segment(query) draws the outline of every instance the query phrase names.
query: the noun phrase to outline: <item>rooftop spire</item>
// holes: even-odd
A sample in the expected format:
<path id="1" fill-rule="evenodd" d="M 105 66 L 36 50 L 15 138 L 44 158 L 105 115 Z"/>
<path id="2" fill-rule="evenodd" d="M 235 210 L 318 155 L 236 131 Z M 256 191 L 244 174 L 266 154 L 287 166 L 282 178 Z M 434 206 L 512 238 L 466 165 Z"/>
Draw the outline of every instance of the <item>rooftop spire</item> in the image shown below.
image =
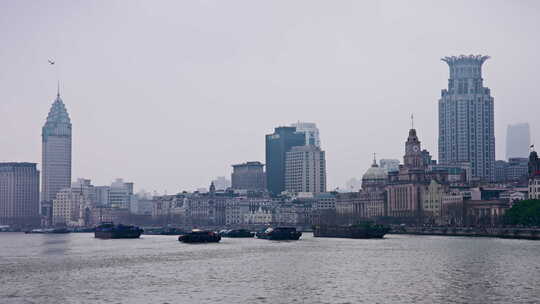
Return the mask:
<path id="1" fill-rule="evenodd" d="M 376 159 L 376 153 L 373 153 L 373 162 L 372 167 L 378 167 Z"/>
<path id="2" fill-rule="evenodd" d="M 411 129 L 414 129 L 414 117 L 412 112 L 411 114 L 411 118 L 410 116 L 411 120 Z"/>
<path id="3" fill-rule="evenodd" d="M 60 83 L 58 79 L 57 84 L 57 97 L 60 97 Z"/>

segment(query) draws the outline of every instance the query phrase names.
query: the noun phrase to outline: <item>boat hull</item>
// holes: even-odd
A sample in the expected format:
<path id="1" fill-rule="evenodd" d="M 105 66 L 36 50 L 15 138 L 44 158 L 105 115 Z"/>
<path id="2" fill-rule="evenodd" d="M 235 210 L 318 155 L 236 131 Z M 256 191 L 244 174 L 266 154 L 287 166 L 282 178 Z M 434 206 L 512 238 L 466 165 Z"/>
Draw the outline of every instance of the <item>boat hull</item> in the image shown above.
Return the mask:
<path id="1" fill-rule="evenodd" d="M 193 232 L 179 236 L 178 239 L 180 242 L 187 243 L 217 243 L 221 240 L 221 236 L 218 234 L 211 231 L 193 231 Z"/>
<path id="2" fill-rule="evenodd" d="M 380 228 L 351 227 L 350 227 L 316 227 L 314 230 L 314 237 L 342 238 L 363 239 L 381 239 L 389 232 L 389 228 L 382 227 Z"/>
<path id="3" fill-rule="evenodd" d="M 299 240 L 302 234 L 302 233 L 298 231 L 297 232 L 295 228 L 285 227 L 279 227 L 275 228 L 270 228 L 263 232 L 256 233 L 256 237 L 261 239 L 276 240 Z"/>
<path id="4" fill-rule="evenodd" d="M 139 238 L 142 232 L 138 231 L 123 232 L 109 231 L 96 231 L 95 234 L 95 238 L 106 239 L 132 239 Z"/>

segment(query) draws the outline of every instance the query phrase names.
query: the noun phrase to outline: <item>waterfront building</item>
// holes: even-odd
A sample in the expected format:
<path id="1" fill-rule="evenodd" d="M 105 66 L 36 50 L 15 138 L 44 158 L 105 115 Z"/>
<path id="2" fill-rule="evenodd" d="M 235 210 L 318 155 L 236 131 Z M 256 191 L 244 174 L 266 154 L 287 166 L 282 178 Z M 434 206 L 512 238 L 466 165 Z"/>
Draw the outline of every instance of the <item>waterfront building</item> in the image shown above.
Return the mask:
<path id="1" fill-rule="evenodd" d="M 439 224 L 441 215 L 442 207 L 442 197 L 446 194 L 448 190 L 447 186 L 432 179 L 427 187 L 423 188 L 422 199 L 422 209 L 424 220 L 424 222 L 434 224 Z"/>
<path id="2" fill-rule="evenodd" d="M 285 174 L 285 190 L 291 193 L 299 193 L 303 192 L 316 193 L 321 193 L 326 192 L 326 171 L 325 152 L 314 146 L 296 146 L 286 153 Z"/>
<path id="3" fill-rule="evenodd" d="M 308 145 L 312 145 L 321 148 L 321 144 L 320 140 L 319 131 L 315 123 L 305 122 L 300 122 L 299 120 L 299 122 L 291 124 L 292 127 L 295 127 L 297 132 L 301 132 L 305 134 L 305 144 Z"/>
<path id="4" fill-rule="evenodd" d="M 75 182 L 72 183 L 71 188 L 82 191 L 82 192 L 87 199 L 90 205 L 93 207 L 97 205 L 97 194 L 96 187 L 95 187 L 91 184 L 91 180 L 89 179 L 78 178 Z"/>
<path id="5" fill-rule="evenodd" d="M 255 210 L 250 210 L 244 214 L 243 224 L 248 225 L 262 225 L 267 226 L 271 224 L 273 216 L 273 212 L 272 208 L 267 207 L 259 206 L 259 208 Z"/>
<path id="6" fill-rule="evenodd" d="M 359 212 L 361 217 L 374 218 L 384 216 L 387 214 L 386 199 L 386 187 L 388 183 L 388 171 L 385 169 L 378 166 L 375 157 L 372 165 L 362 177 L 362 188 L 359 192 L 359 202 L 362 207 L 356 207 L 354 212 Z"/>
<path id="7" fill-rule="evenodd" d="M 399 170 L 400 161 L 397 159 L 381 159 L 379 162 L 380 167 L 386 170 L 388 172 L 400 171 Z"/>
<path id="8" fill-rule="evenodd" d="M 502 222 L 502 218 L 507 210 L 509 209 L 509 204 L 501 200 L 480 200 L 476 201 L 470 200 L 471 201 L 466 201 L 464 205 L 465 209 L 465 225 L 474 226 L 494 226 Z"/>
<path id="9" fill-rule="evenodd" d="M 49 202 L 56 198 L 56 194 L 62 189 L 71 187 L 72 137 L 72 125 L 67 111 L 59 92 L 58 92 L 49 112 L 45 123 L 42 129 L 42 184 L 41 201 Z"/>
<path id="10" fill-rule="evenodd" d="M 527 158 L 529 151 L 528 151 L 530 144 L 530 129 L 528 123 L 517 123 L 519 124 L 508 125 L 507 129 L 506 138 L 506 159 L 508 160 L 511 158 Z"/>
<path id="11" fill-rule="evenodd" d="M 511 157 L 513 158 L 509 158 L 506 174 L 507 181 L 515 181 L 526 180 L 528 175 L 528 158 L 526 157 Z"/>
<path id="12" fill-rule="evenodd" d="M 501 160 L 497 160 L 495 163 L 495 182 L 514 182 L 526 180 L 528 175 L 528 158 L 514 157 L 516 158 L 510 158 L 508 162 Z"/>
<path id="13" fill-rule="evenodd" d="M 110 194 L 110 186 L 95 186 L 96 198 L 96 205 L 99 206 L 110 206 L 109 198 Z"/>
<path id="14" fill-rule="evenodd" d="M 531 151 L 529 157 L 528 172 L 529 176 L 528 185 L 528 195 L 529 199 L 540 199 L 540 160 L 536 151 Z"/>
<path id="15" fill-rule="evenodd" d="M 36 163 L 24 163 L 11 162 L 7 163 L 0 163 L 0 225 L 40 225 L 39 206 L 39 172 L 36 168 Z"/>
<path id="16" fill-rule="evenodd" d="M 463 225 L 465 208 L 464 210 L 464 197 L 463 193 L 459 191 L 454 190 L 442 195 L 441 202 L 441 215 L 440 224 L 445 225 L 455 226 L 459 226 Z"/>
<path id="17" fill-rule="evenodd" d="M 295 127 L 277 127 L 273 134 L 266 135 L 266 182 L 268 191 L 273 195 L 278 195 L 285 190 L 285 164 L 286 154 L 294 146 L 305 146 L 305 133 L 297 132 Z"/>
<path id="18" fill-rule="evenodd" d="M 415 129 L 410 129 L 408 137 L 405 146 L 404 165 L 400 166 L 399 172 L 389 172 L 389 183 L 387 187 L 388 195 L 388 215 L 394 217 L 416 217 L 420 216 L 421 206 L 421 189 L 426 180 L 425 167 L 425 163 L 421 153 L 421 143 L 418 139 Z"/>
<path id="19" fill-rule="evenodd" d="M 231 175 L 232 188 L 236 190 L 248 190 L 261 191 L 266 188 L 265 181 L 265 177 L 264 166 L 261 162 L 255 161 L 251 161 L 245 163 L 233 165 L 233 171 Z"/>
<path id="20" fill-rule="evenodd" d="M 495 177 L 495 146 L 494 123 L 494 99 L 490 94 L 490 89 L 483 86 L 482 65 L 489 57 L 485 56 L 466 56 L 462 55 L 458 57 L 446 57 L 442 59 L 449 65 L 450 75 L 448 82 L 448 88 L 442 90 L 439 102 L 439 162 L 445 164 L 451 164 L 467 162 L 471 164 L 473 178 L 488 181 L 493 181 Z"/>
<path id="21" fill-rule="evenodd" d="M 453 183 L 461 183 L 466 184 L 471 181 L 472 176 L 471 173 L 471 169 L 470 164 L 465 162 L 460 164 L 459 163 L 453 164 L 433 164 L 428 167 L 428 171 L 435 172 L 444 172 L 448 174 L 448 182 Z"/>
<path id="22" fill-rule="evenodd" d="M 109 193 L 108 202 L 110 207 L 114 208 L 125 209 L 129 209 L 131 205 L 131 200 L 134 195 L 133 188 L 134 184 L 130 182 L 124 182 L 123 179 L 119 178 L 112 182 L 109 189 Z"/>
<path id="23" fill-rule="evenodd" d="M 313 210 L 335 210 L 336 208 L 336 202 L 337 204 L 336 196 L 332 193 L 327 192 L 323 193 L 319 193 L 313 196 L 313 201 L 312 206 Z"/>
<path id="24" fill-rule="evenodd" d="M 421 149 L 421 143 L 418 138 L 415 129 L 410 129 L 405 146 L 404 164 L 400 168 L 398 172 L 392 172 L 388 173 L 387 197 L 388 202 L 387 207 L 387 216 L 407 219 L 411 221 L 420 221 L 423 215 L 424 200 L 422 196 L 430 192 L 428 191 L 431 180 L 435 180 L 439 184 L 448 184 L 448 172 L 443 170 L 437 171 L 427 171 L 428 168 L 425 156 L 426 155 Z"/>
<path id="25" fill-rule="evenodd" d="M 56 226 L 63 226 L 78 227 L 88 225 L 90 224 L 91 214 L 91 206 L 90 202 L 81 189 L 73 188 L 65 188 L 57 193 L 56 197 L 53 201 L 52 223 Z"/>

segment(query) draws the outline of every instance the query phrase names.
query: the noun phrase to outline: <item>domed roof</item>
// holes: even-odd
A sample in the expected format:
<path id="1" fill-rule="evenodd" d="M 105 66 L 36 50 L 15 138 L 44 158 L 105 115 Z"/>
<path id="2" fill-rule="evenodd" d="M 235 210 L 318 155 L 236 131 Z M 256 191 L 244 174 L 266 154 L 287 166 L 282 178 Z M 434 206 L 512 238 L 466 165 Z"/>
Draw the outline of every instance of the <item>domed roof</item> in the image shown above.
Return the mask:
<path id="1" fill-rule="evenodd" d="M 371 167 L 367 170 L 365 174 L 363 175 L 362 180 L 385 180 L 387 177 L 387 172 L 385 169 L 381 168 L 377 165 L 376 161 L 374 158 L 374 162 Z"/>

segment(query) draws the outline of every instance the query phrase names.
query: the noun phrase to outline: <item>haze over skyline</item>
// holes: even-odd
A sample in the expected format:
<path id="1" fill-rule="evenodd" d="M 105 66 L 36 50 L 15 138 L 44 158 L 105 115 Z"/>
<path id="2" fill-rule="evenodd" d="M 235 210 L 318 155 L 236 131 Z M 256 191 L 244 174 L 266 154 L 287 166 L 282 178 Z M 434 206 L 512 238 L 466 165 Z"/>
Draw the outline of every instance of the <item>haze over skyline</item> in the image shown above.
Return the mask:
<path id="1" fill-rule="evenodd" d="M 61 94 L 73 123 L 73 177 L 91 178 L 94 184 L 109 184 L 116 176 L 134 182 L 137 189 L 173 192 L 207 186 L 215 176 L 225 175 L 230 179 L 231 165 L 248 161 L 264 161 L 264 135 L 273 132 L 274 127 L 300 121 L 316 122 L 321 134 L 322 147 L 326 152 L 328 190 L 343 185 L 351 177 L 360 177 L 371 164 L 374 151 L 378 158 L 402 158 L 412 112 L 422 145 L 437 159 L 437 103 L 442 89 L 447 87 L 448 67 L 440 57 L 464 54 L 483 54 L 491 57 L 483 66 L 484 85 L 490 88 L 495 100 L 496 159 L 505 159 L 505 134 L 508 123 L 529 122 L 531 129 L 531 143 L 538 142 L 540 129 L 534 107 L 540 99 L 538 91 L 540 4 L 533 1 L 455 1 L 450 3 L 418 1 L 413 4 L 396 1 L 333 2 L 305 1 L 292 3 L 235 1 L 167 2 L 83 1 L 27 2 L 3 1 L 0 5 L 0 20 L 3 46 L 0 50 L 0 90 L 3 94 L 0 106 L 0 161 L 41 162 L 41 128 L 56 94 L 57 77 L 61 79 Z M 53 57 L 57 63 L 53 68 L 46 62 Z"/>

